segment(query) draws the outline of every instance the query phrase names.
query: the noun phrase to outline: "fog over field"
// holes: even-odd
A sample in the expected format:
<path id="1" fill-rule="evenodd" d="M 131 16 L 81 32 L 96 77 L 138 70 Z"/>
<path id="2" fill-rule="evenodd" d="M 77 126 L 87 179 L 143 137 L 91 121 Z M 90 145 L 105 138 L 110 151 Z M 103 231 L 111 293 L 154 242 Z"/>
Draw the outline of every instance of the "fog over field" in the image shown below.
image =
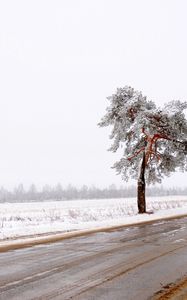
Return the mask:
<path id="1" fill-rule="evenodd" d="M 12 203 L 30 202 L 51 201 L 51 200 L 55 201 L 78 200 L 82 199 L 88 201 L 92 199 L 98 199 L 98 204 L 100 199 L 116 199 L 123 198 L 136 197 L 137 193 L 137 188 L 134 186 L 123 187 L 125 186 L 118 187 L 113 184 L 107 187 L 101 188 L 94 186 L 88 186 L 84 185 L 79 188 L 72 185 L 69 185 L 65 187 L 60 184 L 54 185 L 56 186 L 44 185 L 40 190 L 33 184 L 27 189 L 24 188 L 23 184 L 20 184 L 12 190 L 8 190 L 2 187 L 1 186 L 0 193 L 0 203 L 3 203 L 7 202 Z M 161 184 L 160 186 L 156 186 L 148 187 L 146 192 L 146 196 L 159 197 L 172 195 L 180 196 L 187 195 L 187 188 L 164 188 Z"/>
<path id="2" fill-rule="evenodd" d="M 97 125 L 105 111 L 107 104 L 106 97 L 115 92 L 116 88 L 130 85 L 160 105 L 173 99 L 187 100 L 186 74 L 187 66 L 186 54 L 187 50 L 186 32 L 187 24 L 186 12 L 187 4 L 186 0 L 159 0 L 155 1 L 145 0 L 97 0 L 93 1 L 79 0 L 62 1 L 39 0 L 27 1 L 21 0 L 13 1 L 0 1 L 0 80 L 1 84 L 0 93 L 0 184 L 9 190 L 22 183 L 28 189 L 33 182 L 39 188 L 46 184 L 55 185 L 59 182 L 64 186 L 70 184 L 80 187 L 85 184 L 90 186 L 95 185 L 101 188 L 113 184 L 127 186 L 111 167 L 120 155 L 107 152 L 110 142 L 108 137 L 110 132 L 109 128 L 99 129 Z M 186 174 L 176 173 L 168 179 L 164 179 L 163 185 L 167 187 L 186 187 Z M 129 185 L 136 183 L 130 180 Z"/>

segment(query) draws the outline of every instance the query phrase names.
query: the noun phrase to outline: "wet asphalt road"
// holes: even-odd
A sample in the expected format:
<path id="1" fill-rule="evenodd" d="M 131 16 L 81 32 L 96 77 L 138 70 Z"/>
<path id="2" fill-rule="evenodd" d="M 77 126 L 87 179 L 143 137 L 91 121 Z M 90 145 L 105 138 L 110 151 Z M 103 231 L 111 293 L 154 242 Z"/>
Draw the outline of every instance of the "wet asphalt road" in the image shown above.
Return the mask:
<path id="1" fill-rule="evenodd" d="M 158 221 L 150 224 L 128 227 L 119 230 L 97 233 L 81 237 L 73 238 L 56 243 L 37 246 L 29 248 L 0 253 L 0 300 L 51 299 L 57 299 L 92 300 L 96 299 L 103 300 L 132 300 L 136 299 L 140 300 L 151 299 L 155 292 L 161 290 L 164 286 L 181 278 L 187 275 L 187 218 L 175 219 L 167 221 Z"/>

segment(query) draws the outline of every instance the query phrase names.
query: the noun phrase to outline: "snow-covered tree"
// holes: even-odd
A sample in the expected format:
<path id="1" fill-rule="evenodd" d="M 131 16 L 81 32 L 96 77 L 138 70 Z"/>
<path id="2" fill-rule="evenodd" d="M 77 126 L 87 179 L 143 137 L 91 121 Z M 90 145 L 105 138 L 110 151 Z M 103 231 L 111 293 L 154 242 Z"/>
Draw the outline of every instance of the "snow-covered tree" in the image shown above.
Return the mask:
<path id="1" fill-rule="evenodd" d="M 187 171 L 187 121 L 185 117 L 184 111 L 187 107 L 187 102 L 182 102 L 178 100 L 169 102 L 161 108 L 157 108 L 154 102 L 150 101 L 139 92 L 128 86 L 122 88 L 118 88 L 116 93 L 107 98 L 111 104 L 107 107 L 107 111 L 98 126 L 112 126 L 112 131 L 110 137 L 113 141 L 109 150 L 116 152 L 119 148 L 123 147 L 123 155 L 121 159 L 114 164 L 113 168 L 115 168 L 118 174 L 121 174 L 123 179 L 127 181 L 130 177 L 138 180 L 137 192 L 138 208 L 139 213 L 146 213 L 145 188 L 146 183 L 152 183 L 161 182 L 162 178 L 169 175 L 177 170 L 183 171 Z"/>

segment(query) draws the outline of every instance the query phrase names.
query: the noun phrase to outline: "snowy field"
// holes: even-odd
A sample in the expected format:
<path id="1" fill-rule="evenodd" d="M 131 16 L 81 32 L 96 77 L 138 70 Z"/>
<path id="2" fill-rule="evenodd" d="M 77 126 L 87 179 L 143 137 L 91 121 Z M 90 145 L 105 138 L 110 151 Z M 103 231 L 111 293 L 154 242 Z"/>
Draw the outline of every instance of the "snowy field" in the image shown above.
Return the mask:
<path id="1" fill-rule="evenodd" d="M 169 196 L 165 197 L 151 197 L 147 198 L 147 211 L 153 211 L 153 214 L 137 215 L 137 204 L 135 198 L 123 199 L 80 200 L 68 201 L 33 202 L 23 203 L 4 203 L 0 204 L 0 240 L 11 238 L 15 238 L 33 235 L 56 232 L 63 232 L 107 226 L 125 224 L 129 224 L 157 219 L 161 217 L 166 217 L 183 214 L 187 214 L 187 196 Z"/>

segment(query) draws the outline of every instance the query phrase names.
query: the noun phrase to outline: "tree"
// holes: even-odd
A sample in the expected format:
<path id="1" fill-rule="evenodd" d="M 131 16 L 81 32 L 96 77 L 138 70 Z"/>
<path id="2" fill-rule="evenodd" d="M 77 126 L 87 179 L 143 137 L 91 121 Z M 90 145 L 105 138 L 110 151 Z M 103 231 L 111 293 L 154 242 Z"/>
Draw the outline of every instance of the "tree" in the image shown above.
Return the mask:
<path id="1" fill-rule="evenodd" d="M 17 186 L 14 190 L 14 194 L 15 200 L 23 201 L 25 197 L 25 192 L 23 184 L 19 184 L 18 187 Z"/>
<path id="2" fill-rule="evenodd" d="M 35 185 L 36 184 L 31 184 L 31 185 L 28 191 L 28 199 L 32 200 L 36 200 L 37 196 L 37 189 Z"/>
<path id="3" fill-rule="evenodd" d="M 100 127 L 107 126 L 112 126 L 112 131 L 110 137 L 113 141 L 109 150 L 115 152 L 122 147 L 123 149 L 123 155 L 121 159 L 114 164 L 113 168 L 115 168 L 118 174 L 121 174 L 123 179 L 128 181 L 130 177 L 137 179 L 137 195 L 138 209 L 139 213 L 145 213 L 146 209 L 145 190 L 146 184 L 160 182 L 164 176 L 168 176 L 173 172 L 177 170 L 183 171 L 187 171 L 187 121 L 185 117 L 184 111 L 187 107 L 187 102 L 176 101 L 172 101 L 164 105 L 163 108 L 157 108 L 153 101 L 149 101 L 143 96 L 141 92 L 137 91 L 127 86 L 123 88 L 118 88 L 116 93 L 107 98 L 110 103 L 104 116 L 99 124 Z"/>

